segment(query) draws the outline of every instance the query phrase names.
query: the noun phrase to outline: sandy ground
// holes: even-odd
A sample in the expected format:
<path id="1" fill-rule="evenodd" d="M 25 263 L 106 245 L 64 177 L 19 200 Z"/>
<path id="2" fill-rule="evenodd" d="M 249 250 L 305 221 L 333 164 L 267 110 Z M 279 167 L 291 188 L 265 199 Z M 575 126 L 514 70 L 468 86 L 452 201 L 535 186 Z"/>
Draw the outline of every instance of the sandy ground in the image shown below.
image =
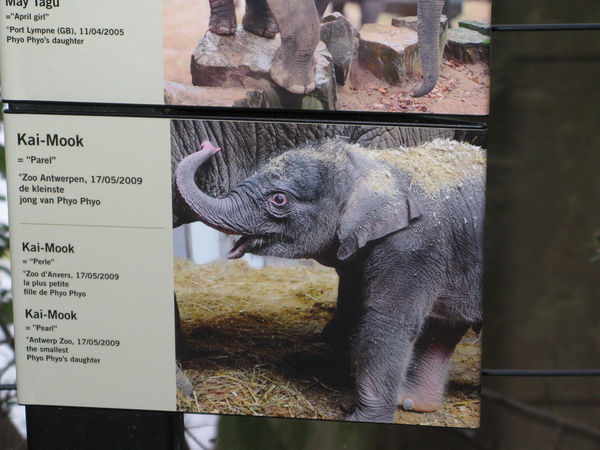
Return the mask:
<path id="1" fill-rule="evenodd" d="M 462 66 L 446 61 L 442 65 L 440 82 L 434 91 L 421 99 L 414 99 L 408 94 L 417 80 L 408 80 L 400 86 L 390 86 L 360 68 L 358 64 L 354 64 L 350 82 L 338 89 L 338 110 L 359 110 L 451 114 L 463 114 L 486 115 L 488 110 L 489 82 L 489 68 L 483 63 Z M 197 44 L 206 31 L 208 26 L 209 6 L 208 0 L 163 0 L 163 29 L 165 80 L 191 85 L 190 63 L 191 55 Z M 476 0 L 463 2 L 463 14 L 454 21 L 466 19 L 490 22 L 491 12 L 490 2 L 483 0 Z M 349 4 L 346 8 L 346 14 L 352 22 L 357 23 L 359 15 L 357 4 Z M 379 23 L 390 23 L 392 15 L 382 13 Z M 243 2 L 238 0 L 238 24 L 243 16 Z"/>
<path id="2" fill-rule="evenodd" d="M 379 112 L 392 112 L 425 113 L 467 115 L 487 115 L 489 108 L 489 70 L 486 64 L 479 62 L 473 65 L 461 65 L 445 59 L 441 67 L 439 82 L 432 92 L 423 97 L 415 98 L 410 95 L 414 86 L 419 84 L 412 80 L 407 80 L 398 86 L 392 86 L 378 79 L 369 72 L 360 67 L 358 63 L 354 63 L 349 82 L 345 85 L 338 88 L 338 99 L 337 106 L 339 110 L 363 110 Z"/>

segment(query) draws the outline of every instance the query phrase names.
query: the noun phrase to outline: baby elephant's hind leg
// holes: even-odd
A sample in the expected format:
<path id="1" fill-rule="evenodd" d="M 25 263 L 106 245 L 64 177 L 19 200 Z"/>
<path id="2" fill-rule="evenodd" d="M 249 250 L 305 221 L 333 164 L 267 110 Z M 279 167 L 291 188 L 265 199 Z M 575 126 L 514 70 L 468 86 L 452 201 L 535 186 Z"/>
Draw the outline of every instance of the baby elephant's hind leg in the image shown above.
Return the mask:
<path id="1" fill-rule="evenodd" d="M 443 399 L 449 363 L 456 346 L 470 327 L 468 324 L 452 324 L 438 320 L 429 319 L 423 328 L 415 344 L 412 357 L 403 387 L 400 392 L 398 404 L 407 410 L 413 410 L 421 412 L 430 412 L 439 409 L 442 403 Z"/>

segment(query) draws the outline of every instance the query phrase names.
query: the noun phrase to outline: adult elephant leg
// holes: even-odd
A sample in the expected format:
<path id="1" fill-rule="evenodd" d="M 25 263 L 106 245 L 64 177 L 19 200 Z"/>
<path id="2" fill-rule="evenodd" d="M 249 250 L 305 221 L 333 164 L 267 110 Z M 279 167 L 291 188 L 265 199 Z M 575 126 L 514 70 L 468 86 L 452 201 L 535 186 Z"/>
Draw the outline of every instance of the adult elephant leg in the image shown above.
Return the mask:
<path id="1" fill-rule="evenodd" d="M 418 28 L 419 54 L 424 76 L 422 84 L 413 90 L 413 96 L 418 97 L 428 94 L 434 88 L 438 81 L 440 66 L 439 34 L 441 15 L 444 4 L 444 0 L 419 0 L 418 7 Z"/>
<path id="2" fill-rule="evenodd" d="M 315 90 L 315 66 L 314 53 L 320 38 L 320 21 L 314 0 L 292 0 L 288 1 L 274 0 L 268 0 L 268 4 L 281 35 L 281 46 L 276 52 L 271 67 L 270 73 L 271 77 L 278 85 L 295 94 L 304 94 Z"/>
<path id="3" fill-rule="evenodd" d="M 361 7 L 361 21 L 363 24 L 370 23 L 376 23 L 379 16 L 383 11 L 385 6 L 385 0 L 364 0 L 360 3 Z"/>
<path id="4" fill-rule="evenodd" d="M 272 17 L 266 0 L 248 0 L 246 3 L 246 10 L 242 22 L 243 28 L 254 34 L 268 38 L 274 38 L 278 31 L 276 23 Z"/>
<path id="5" fill-rule="evenodd" d="M 333 12 L 337 12 L 341 14 L 343 14 L 344 10 L 345 0 L 333 0 L 331 3 Z"/>
<path id="6" fill-rule="evenodd" d="M 330 2 L 330 0 L 315 0 L 315 4 L 317 9 L 319 20 L 321 20 Z M 334 11 L 342 12 L 341 10 L 337 10 L 336 8 L 336 4 L 333 2 L 331 2 Z M 344 2 L 341 3 L 341 7 L 343 10 L 343 6 Z"/>
<path id="7" fill-rule="evenodd" d="M 399 396 L 398 402 L 404 409 L 422 412 L 429 412 L 437 410 L 442 404 L 448 368 L 449 363 L 456 346 L 470 327 L 470 325 L 462 323 L 458 324 L 445 323 L 439 320 L 429 319 L 426 323 L 414 347 L 412 360 L 402 389 Z"/>
<path id="8" fill-rule="evenodd" d="M 210 0 L 210 8 L 211 12 L 209 22 L 209 30 L 214 33 L 221 35 L 228 35 L 235 34 L 237 26 L 237 21 L 236 21 L 234 0 Z"/>

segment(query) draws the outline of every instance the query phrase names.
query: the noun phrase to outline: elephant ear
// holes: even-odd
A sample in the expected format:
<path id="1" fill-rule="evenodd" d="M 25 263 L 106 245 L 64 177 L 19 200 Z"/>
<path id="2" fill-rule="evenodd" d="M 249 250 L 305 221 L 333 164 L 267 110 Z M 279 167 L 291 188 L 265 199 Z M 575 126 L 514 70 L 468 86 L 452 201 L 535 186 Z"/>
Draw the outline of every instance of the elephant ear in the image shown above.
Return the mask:
<path id="1" fill-rule="evenodd" d="M 378 168 L 370 171 L 358 180 L 342 212 L 340 223 L 337 232 L 340 244 L 337 256 L 339 260 L 345 260 L 369 242 L 408 227 L 411 221 L 421 216 L 422 212 L 418 202 L 404 182 L 392 174 L 389 170 Z"/>

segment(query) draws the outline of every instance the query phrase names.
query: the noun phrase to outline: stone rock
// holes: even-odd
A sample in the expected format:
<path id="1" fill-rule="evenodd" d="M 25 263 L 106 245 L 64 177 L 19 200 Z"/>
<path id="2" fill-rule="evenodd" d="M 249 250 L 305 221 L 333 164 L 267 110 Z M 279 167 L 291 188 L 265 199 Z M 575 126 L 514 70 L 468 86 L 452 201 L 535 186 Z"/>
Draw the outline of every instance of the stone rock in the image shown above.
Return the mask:
<path id="1" fill-rule="evenodd" d="M 165 104 L 174 105 L 208 106 L 221 107 L 239 107 L 262 108 L 268 108 L 269 104 L 264 91 L 260 90 L 247 89 L 243 87 L 222 88 L 189 86 L 169 81 L 165 81 L 164 86 L 164 96 Z"/>
<path id="2" fill-rule="evenodd" d="M 458 21 L 458 26 L 464 28 L 476 31 L 486 36 L 490 36 L 490 32 L 491 28 L 489 23 L 487 23 L 471 20 Z"/>
<path id="3" fill-rule="evenodd" d="M 417 16 L 405 16 L 403 17 L 396 17 L 392 18 L 391 25 L 399 28 L 404 27 L 408 28 L 418 33 L 418 20 Z"/>
<path id="4" fill-rule="evenodd" d="M 242 27 L 238 27 L 235 35 L 221 36 L 208 31 L 201 40 L 193 53 L 191 62 L 192 82 L 195 86 L 208 86 L 224 88 L 237 87 L 264 91 L 270 108 L 302 108 L 304 104 L 309 109 L 335 109 L 336 97 L 336 83 L 331 55 L 324 44 L 320 42 L 315 53 L 316 65 L 316 89 L 308 94 L 292 94 L 272 81 L 269 72 L 275 52 L 280 46 L 280 34 L 273 39 L 267 39 L 245 31 Z"/>
<path id="5" fill-rule="evenodd" d="M 345 84 L 350 72 L 351 64 L 353 59 L 357 30 L 341 13 L 335 12 L 332 14 L 328 15 L 323 18 L 321 25 L 320 38 L 325 44 L 332 57 L 335 70 L 336 80 L 339 84 Z"/>
<path id="6" fill-rule="evenodd" d="M 315 78 L 316 85 L 315 90 L 307 94 L 293 94 L 271 81 L 270 82 L 270 87 L 264 87 L 266 93 L 272 108 L 299 109 L 335 110 L 337 101 L 337 85 L 335 75 L 335 71 L 331 55 L 323 42 L 319 42 L 315 52 L 316 65 Z"/>
<path id="7" fill-rule="evenodd" d="M 405 27 L 399 28 L 394 26 L 377 24 L 364 24 L 359 31 L 359 37 L 358 60 L 361 66 L 373 73 L 377 77 L 384 80 L 390 84 L 399 84 L 402 79 L 412 76 L 421 70 L 418 58 L 417 32 Z"/>
<path id="8" fill-rule="evenodd" d="M 241 87 L 247 77 L 258 79 L 269 79 L 269 71 L 274 52 L 280 45 L 279 40 L 262 38 L 246 31 L 241 27 L 239 27 L 234 35 L 218 35 L 209 31 L 202 38 L 192 55 L 191 68 L 192 84 L 196 86 Z"/>
<path id="9" fill-rule="evenodd" d="M 392 26 L 400 27 L 405 27 L 410 29 L 418 33 L 418 20 L 417 16 L 409 16 L 405 17 L 398 17 L 392 18 Z M 442 15 L 440 22 L 440 54 L 443 55 L 444 50 L 447 40 L 447 33 L 449 26 L 449 22 L 446 16 Z"/>
<path id="10" fill-rule="evenodd" d="M 445 56 L 459 62 L 473 64 L 477 61 L 481 61 L 489 63 L 490 43 L 490 38 L 476 31 L 460 27 L 458 28 L 452 28 L 448 30 L 448 40 L 445 52 Z"/>
<path id="11" fill-rule="evenodd" d="M 405 17 L 396 17 L 392 18 L 391 25 L 398 27 L 406 27 L 411 29 L 416 32 L 418 32 L 418 16 L 407 16 Z M 448 29 L 448 20 L 446 16 L 442 14 L 441 18 L 440 23 L 442 29 Z M 440 31 L 440 35 L 442 35 L 443 31 Z"/>
<path id="12" fill-rule="evenodd" d="M 314 91 L 308 94 L 300 95 L 292 94 L 282 89 L 280 96 L 284 108 L 291 107 L 292 100 L 298 101 L 298 98 L 293 99 L 289 96 L 299 97 L 301 100 L 301 109 L 312 109 L 335 110 L 337 101 L 337 84 L 335 74 L 335 70 L 332 57 L 326 46 L 323 42 L 319 42 L 315 52 L 315 57 L 317 62 L 315 75 L 316 87 Z"/>

